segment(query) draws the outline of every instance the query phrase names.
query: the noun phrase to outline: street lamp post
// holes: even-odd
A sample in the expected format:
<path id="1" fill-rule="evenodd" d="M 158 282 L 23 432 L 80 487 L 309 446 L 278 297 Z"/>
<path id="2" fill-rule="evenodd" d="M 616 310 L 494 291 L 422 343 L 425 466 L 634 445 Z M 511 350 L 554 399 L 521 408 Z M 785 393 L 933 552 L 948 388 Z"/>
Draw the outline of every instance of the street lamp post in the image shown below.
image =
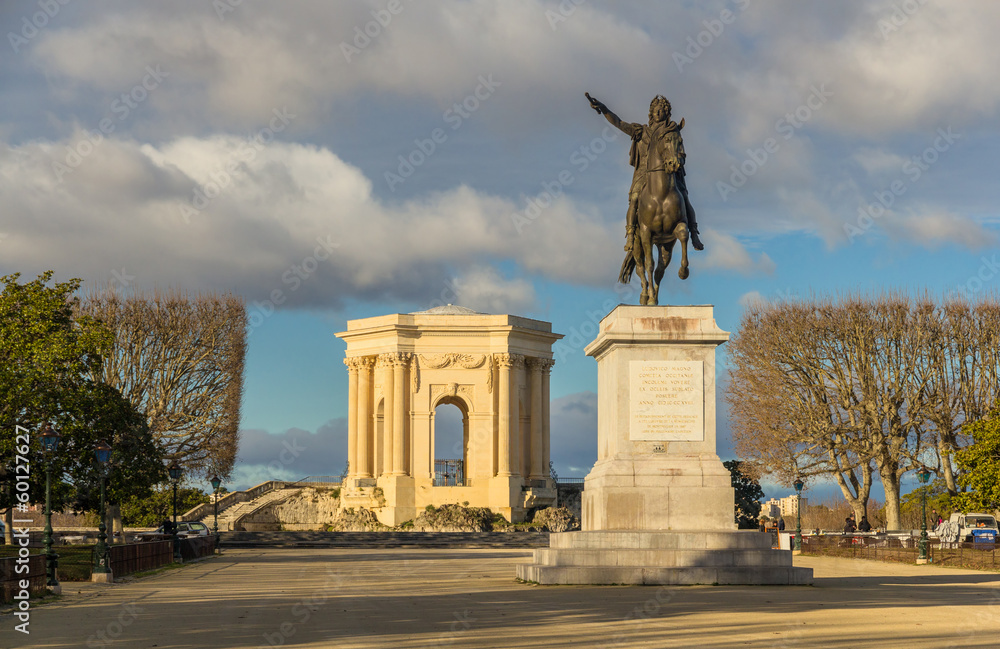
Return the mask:
<path id="1" fill-rule="evenodd" d="M 213 489 L 214 517 L 213 533 L 215 540 L 215 551 L 219 552 L 219 540 L 218 521 L 217 517 L 218 513 L 218 491 L 222 480 L 216 475 L 212 477 L 211 482 Z"/>
<path id="2" fill-rule="evenodd" d="M 113 581 L 113 575 L 110 569 L 107 543 L 106 524 L 105 483 L 107 472 L 107 468 L 112 449 L 105 441 L 101 441 L 95 448 L 95 454 L 98 464 L 100 484 L 100 517 L 98 543 L 95 549 L 94 564 L 92 572 L 92 581 L 106 583 Z"/>
<path id="3" fill-rule="evenodd" d="M 801 478 L 797 478 L 794 483 L 794 487 L 797 493 L 796 509 L 797 515 L 797 522 L 796 533 L 795 550 L 797 553 L 801 553 L 801 538 L 802 534 L 801 525 L 801 492 L 804 486 L 804 483 Z"/>
<path id="4" fill-rule="evenodd" d="M 173 483 L 173 524 L 172 537 L 174 552 L 174 562 L 182 562 L 182 557 L 180 552 L 179 539 L 177 532 L 177 491 L 178 483 L 182 474 L 182 468 L 174 461 L 168 469 L 168 473 L 170 478 Z"/>
<path id="5" fill-rule="evenodd" d="M 57 562 L 58 556 L 52 550 L 51 503 L 51 461 L 58 448 L 60 437 L 48 421 L 40 435 L 46 460 L 46 493 L 45 514 L 44 543 L 46 559 L 47 587 L 58 593 L 62 591 L 56 575 Z"/>
<path id="6" fill-rule="evenodd" d="M 917 564 L 923 564 L 928 562 L 928 539 L 926 519 L 926 485 L 930 477 L 930 471 L 926 468 L 922 468 L 917 474 L 919 481 L 924 485 L 921 489 L 922 510 L 921 525 L 921 537 L 919 543 L 919 550 Z"/>

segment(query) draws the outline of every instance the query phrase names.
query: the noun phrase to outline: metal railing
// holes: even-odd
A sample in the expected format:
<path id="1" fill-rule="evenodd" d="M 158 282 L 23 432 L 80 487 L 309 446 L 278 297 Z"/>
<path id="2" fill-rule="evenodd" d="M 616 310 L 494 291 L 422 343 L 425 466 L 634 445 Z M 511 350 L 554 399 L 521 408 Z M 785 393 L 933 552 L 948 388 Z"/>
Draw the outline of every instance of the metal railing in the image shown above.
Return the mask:
<path id="1" fill-rule="evenodd" d="M 44 593 L 46 586 L 46 570 L 45 557 L 42 553 L 28 556 L 28 573 L 16 573 L 17 557 L 8 557 L 0 558 L 0 602 L 7 603 L 15 601 L 13 597 L 21 592 L 20 584 L 21 580 L 27 579 L 29 583 L 29 595 L 38 595 Z"/>
<path id="2" fill-rule="evenodd" d="M 434 477 L 433 486 L 465 486 L 464 473 L 464 464 L 463 460 L 457 459 L 443 459 L 434 461 Z"/>
<path id="3" fill-rule="evenodd" d="M 340 476 L 309 476 L 294 482 L 280 481 L 274 480 L 265 482 L 245 491 L 230 492 L 218 499 L 218 510 L 221 517 L 224 510 L 239 503 L 251 501 L 268 492 L 280 489 L 291 488 L 300 488 L 308 485 L 319 484 L 337 486 L 341 485 Z M 214 514 L 215 509 L 213 502 L 200 504 L 178 517 L 180 521 L 198 521 Z"/>
<path id="4" fill-rule="evenodd" d="M 915 563 L 919 553 L 919 537 L 891 536 L 880 534 L 859 535 L 839 534 L 840 535 L 803 536 L 802 547 L 803 554 L 808 554 L 905 563 Z M 1000 568 L 999 544 L 977 543 L 950 543 L 931 540 L 928 544 L 928 558 L 931 563 L 957 567 L 995 570 Z"/>
<path id="5" fill-rule="evenodd" d="M 253 500 L 263 494 L 276 489 L 280 489 L 293 484 L 285 481 L 276 481 L 272 480 L 260 484 L 248 490 L 229 493 L 218 500 L 218 509 L 220 516 L 225 509 L 233 505 Z M 201 503 L 178 518 L 183 521 L 194 521 L 201 520 L 215 513 L 213 503 Z"/>
<path id="6" fill-rule="evenodd" d="M 208 503 L 202 503 L 193 508 L 179 517 L 179 521 L 199 521 L 215 512 L 213 502 Z M 247 500 L 246 492 L 242 491 L 237 491 L 226 494 L 218 500 L 218 510 L 221 515 L 224 509 Z"/>
<path id="7" fill-rule="evenodd" d="M 293 483 L 286 484 L 286 487 L 294 487 L 303 486 L 306 484 L 319 484 L 336 486 L 340 486 L 342 482 L 341 476 L 309 476 Z"/>
<path id="8" fill-rule="evenodd" d="M 134 573 L 154 569 L 173 562 L 173 548 L 171 538 L 166 538 L 165 540 L 109 546 L 110 568 L 115 578 Z"/>

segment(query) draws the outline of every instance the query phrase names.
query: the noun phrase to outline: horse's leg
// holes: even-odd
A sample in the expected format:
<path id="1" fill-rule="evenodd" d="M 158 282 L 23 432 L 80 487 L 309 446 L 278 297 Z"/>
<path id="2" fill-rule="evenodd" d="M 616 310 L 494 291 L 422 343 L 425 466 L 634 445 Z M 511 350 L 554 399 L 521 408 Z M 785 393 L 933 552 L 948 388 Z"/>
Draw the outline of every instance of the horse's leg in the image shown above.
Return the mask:
<path id="1" fill-rule="evenodd" d="M 647 305 L 655 306 L 658 304 L 657 295 L 653 286 L 654 271 L 653 256 L 652 231 L 647 226 L 644 230 L 642 239 L 642 243 L 644 259 L 644 272 L 648 288 L 648 292 Z"/>
<path id="2" fill-rule="evenodd" d="M 671 258 L 673 243 L 672 240 L 669 244 L 658 244 L 659 253 L 654 278 L 654 294 L 658 301 L 658 293 L 662 278 Z"/>
<path id="3" fill-rule="evenodd" d="M 658 299 L 658 292 L 662 277 L 672 258 L 672 250 L 675 243 L 675 239 L 665 244 L 659 245 L 659 256 L 655 279 L 655 290 Z"/>
<path id="4" fill-rule="evenodd" d="M 656 266 L 654 276 L 654 284 L 657 290 L 657 292 L 669 260 L 668 253 L 665 252 L 665 245 L 661 244 L 658 245 L 659 253 L 658 260 Z"/>
<path id="5" fill-rule="evenodd" d="M 651 234 L 648 227 L 640 225 L 634 241 L 633 250 L 633 256 L 636 262 L 636 271 L 640 279 L 641 288 L 640 301 L 640 305 L 647 305 L 650 293 L 648 278 L 645 267 L 645 246 L 644 242 L 651 238 Z"/>
<path id="6" fill-rule="evenodd" d="M 677 224 L 674 230 L 675 235 L 682 245 L 682 256 L 681 263 L 678 274 L 679 278 L 683 280 L 688 278 L 689 274 L 688 259 L 688 251 L 689 231 L 687 225 L 683 222 Z"/>

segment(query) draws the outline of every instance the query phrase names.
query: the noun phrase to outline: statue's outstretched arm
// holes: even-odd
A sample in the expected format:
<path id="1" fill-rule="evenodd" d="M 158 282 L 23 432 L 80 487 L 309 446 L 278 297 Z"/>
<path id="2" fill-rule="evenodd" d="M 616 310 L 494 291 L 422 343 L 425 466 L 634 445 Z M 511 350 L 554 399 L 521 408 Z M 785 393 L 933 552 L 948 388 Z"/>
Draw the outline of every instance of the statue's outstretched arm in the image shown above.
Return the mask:
<path id="1" fill-rule="evenodd" d="M 641 130 L 641 125 L 624 122 L 603 103 L 589 95 L 589 93 L 584 94 L 590 102 L 591 107 L 600 114 L 601 114 L 614 126 L 631 137 L 633 137 L 637 127 Z"/>

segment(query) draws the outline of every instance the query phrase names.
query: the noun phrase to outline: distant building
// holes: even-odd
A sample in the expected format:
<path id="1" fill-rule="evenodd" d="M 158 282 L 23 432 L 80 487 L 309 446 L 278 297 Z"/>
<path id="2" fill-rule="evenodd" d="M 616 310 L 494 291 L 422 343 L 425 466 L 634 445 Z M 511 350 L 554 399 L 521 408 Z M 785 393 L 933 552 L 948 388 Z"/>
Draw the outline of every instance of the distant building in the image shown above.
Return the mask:
<path id="1" fill-rule="evenodd" d="M 773 498 L 761 504 L 761 516 L 775 519 L 780 517 L 787 518 L 796 518 L 798 511 L 798 497 L 793 495 L 783 498 Z M 804 510 L 808 505 L 808 499 L 802 498 L 802 506 Z"/>
<path id="2" fill-rule="evenodd" d="M 796 494 L 780 499 L 780 512 L 783 517 L 796 517 L 798 514 L 799 502 L 800 498 Z M 808 499 L 804 498 L 801 498 L 801 506 L 804 511 L 808 504 Z"/>
<path id="3" fill-rule="evenodd" d="M 761 517 L 776 518 L 781 515 L 781 511 L 780 500 L 776 498 L 773 498 L 761 504 Z"/>

